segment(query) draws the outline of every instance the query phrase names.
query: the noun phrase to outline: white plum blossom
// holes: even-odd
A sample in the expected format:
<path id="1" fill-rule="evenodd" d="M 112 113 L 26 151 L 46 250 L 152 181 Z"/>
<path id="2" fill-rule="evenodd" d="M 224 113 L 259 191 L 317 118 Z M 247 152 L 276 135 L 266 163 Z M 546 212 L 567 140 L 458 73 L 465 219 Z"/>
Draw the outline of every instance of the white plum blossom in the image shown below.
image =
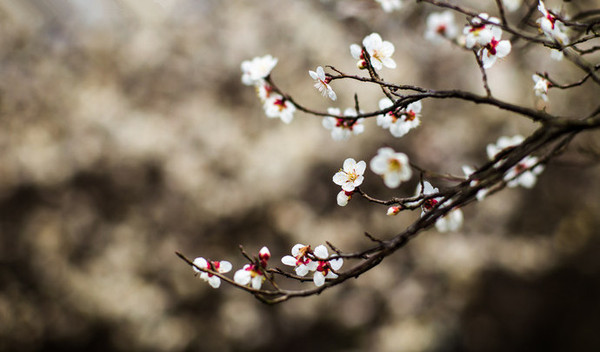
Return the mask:
<path id="1" fill-rule="evenodd" d="M 343 190 L 347 192 L 351 192 L 355 190 L 355 188 L 361 185 L 364 179 L 363 175 L 365 171 L 366 167 L 366 163 L 362 160 L 357 163 L 353 158 L 347 158 L 343 163 L 343 168 L 333 176 L 333 182 L 336 184 L 341 186 Z"/>
<path id="2" fill-rule="evenodd" d="M 439 192 L 438 188 L 433 187 L 428 181 L 424 181 L 422 186 L 420 182 L 417 187 L 416 194 L 417 196 L 422 195 L 427 196 L 433 194 L 435 194 Z M 430 211 L 441 201 L 442 197 L 433 197 L 435 198 L 430 198 L 424 201 L 421 206 L 422 209 L 421 216 L 424 216 L 426 212 Z"/>
<path id="3" fill-rule="evenodd" d="M 503 179 L 507 182 L 507 186 L 513 188 L 519 185 L 526 188 L 533 188 L 537 180 L 537 177 L 544 169 L 543 165 L 538 165 L 538 158 L 533 156 L 527 156 L 521 160 L 518 164 L 514 166 L 506 172 Z"/>
<path id="4" fill-rule="evenodd" d="M 454 16 L 450 9 L 442 12 L 432 13 L 427 17 L 426 23 L 427 25 L 425 33 L 425 38 L 430 41 L 436 44 L 440 43 L 445 39 L 455 39 L 458 33 L 458 29 L 454 21 Z"/>
<path id="5" fill-rule="evenodd" d="M 509 12 L 513 12 L 517 10 L 521 7 L 522 3 L 522 0 L 502 0 L 503 4 Z"/>
<path id="6" fill-rule="evenodd" d="M 320 93 L 324 96 L 328 96 L 331 100 L 335 101 L 337 97 L 336 94 L 329 84 L 331 78 L 326 76 L 324 70 L 321 66 L 318 66 L 316 71 L 309 70 L 309 74 L 315 81 L 314 87 L 318 89 Z"/>
<path id="7" fill-rule="evenodd" d="M 349 192 L 342 190 L 338 193 L 338 194 L 336 198 L 337 202 L 338 205 L 344 207 L 342 206 L 346 206 L 351 199 L 352 197 L 353 192 Z"/>
<path id="8" fill-rule="evenodd" d="M 318 287 L 322 286 L 327 278 L 334 279 L 339 276 L 333 272 L 338 270 L 342 267 L 343 263 L 343 259 L 341 258 L 329 259 L 329 255 L 326 246 L 320 245 L 315 248 L 313 253 L 318 260 L 318 265 L 315 272 L 313 276 L 313 280 L 314 284 Z"/>
<path id="9" fill-rule="evenodd" d="M 378 149 L 378 154 L 371 160 L 370 165 L 372 171 L 377 174 L 383 176 L 385 185 L 390 188 L 395 188 L 399 186 L 401 182 L 409 180 L 412 175 L 412 170 L 409 164 L 408 157 L 403 153 L 395 152 L 392 148 L 387 147 Z"/>
<path id="10" fill-rule="evenodd" d="M 391 57 L 395 50 L 394 46 L 391 42 L 382 40 L 381 36 L 377 33 L 372 33 L 364 38 L 362 43 L 367 53 L 369 54 L 371 63 L 374 68 L 378 70 L 382 69 L 385 66 L 392 69 L 396 68 L 396 62 Z M 364 59 L 361 47 L 356 44 L 351 44 L 350 50 L 353 57 L 359 61 L 357 65 L 361 68 L 361 63 Z"/>
<path id="11" fill-rule="evenodd" d="M 345 109 L 344 113 L 344 117 L 341 117 L 340 109 L 336 108 L 328 108 L 328 113 L 333 116 L 326 116 L 322 121 L 322 126 L 331 131 L 331 135 L 334 140 L 339 141 L 347 140 L 352 135 L 357 135 L 364 132 L 363 118 L 351 118 L 357 116 L 356 110 L 352 108 Z"/>
<path id="12" fill-rule="evenodd" d="M 526 188 L 532 188 L 535 184 L 537 180 L 537 177 L 544 169 L 543 165 L 534 166 L 538 163 L 538 158 L 534 156 L 526 156 L 518 163 L 506 172 L 503 179 L 510 188 L 515 187 L 520 185 Z M 487 149 L 488 156 L 492 161 L 498 153 L 507 148 L 516 146 L 520 144 L 525 140 L 521 135 L 516 135 L 512 137 L 503 136 L 499 138 L 496 144 L 488 144 Z M 497 168 L 502 163 L 498 162 L 496 165 Z"/>
<path id="13" fill-rule="evenodd" d="M 451 210 L 446 214 L 438 219 L 435 224 L 436 229 L 440 232 L 453 232 L 458 230 L 462 226 L 464 218 L 462 210 L 460 208 L 456 208 Z"/>
<path id="14" fill-rule="evenodd" d="M 463 33 L 465 36 L 465 44 L 466 48 L 470 49 L 476 46 L 485 46 L 490 42 L 499 29 L 498 27 L 483 21 L 482 19 L 490 22 L 499 24 L 500 20 L 495 17 L 491 17 L 486 13 L 482 13 L 472 19 L 470 25 L 468 25 L 464 28 Z"/>
<path id="15" fill-rule="evenodd" d="M 199 268 L 211 270 L 220 273 L 226 273 L 232 270 L 232 264 L 227 261 L 214 261 L 208 262 L 205 258 L 201 257 L 194 258 L 193 264 L 196 266 L 192 268 L 198 276 L 202 279 L 206 281 L 214 288 L 219 288 L 221 281 L 219 277 L 211 273 L 206 272 L 198 269 Z"/>
<path id="16" fill-rule="evenodd" d="M 242 269 L 238 270 L 234 275 L 234 280 L 237 284 L 242 285 L 246 285 L 251 284 L 252 288 L 257 290 L 260 289 L 265 279 L 265 269 L 267 265 L 267 262 L 270 257 L 270 253 L 267 247 L 262 247 L 259 253 L 258 263 L 253 263 L 244 265 Z"/>
<path id="17" fill-rule="evenodd" d="M 390 131 L 392 135 L 399 138 L 403 136 L 411 130 L 419 126 L 420 122 L 420 114 L 422 107 L 420 100 L 412 103 L 407 106 L 405 111 L 401 113 L 401 117 L 392 116 L 393 123 L 390 126 Z"/>
<path id="18" fill-rule="evenodd" d="M 289 124 L 293 119 L 296 109 L 295 105 L 281 95 L 274 93 L 272 93 L 269 98 L 266 99 L 263 106 L 266 115 L 270 118 L 280 118 L 284 123 Z"/>
<path id="19" fill-rule="evenodd" d="M 551 83 L 546 79 L 537 74 L 532 74 L 532 78 L 535 84 L 533 90 L 534 88 L 535 95 L 541 97 L 544 101 L 548 101 L 548 97 L 547 96 L 548 90 L 551 85 Z"/>
<path id="20" fill-rule="evenodd" d="M 566 32 L 566 28 L 563 22 L 559 20 L 546 9 L 544 2 L 540 0 L 538 4 L 538 10 L 542 13 L 543 17 L 539 18 L 536 22 L 539 24 L 540 28 L 545 35 L 550 39 L 555 40 L 560 44 L 565 45 L 569 44 L 569 38 Z"/>
<path id="21" fill-rule="evenodd" d="M 406 109 L 400 111 L 396 110 L 392 110 L 385 114 L 377 116 L 377 124 L 384 128 L 389 129 L 392 135 L 398 138 L 403 136 L 411 130 L 419 126 L 420 122 L 420 114 L 422 107 L 420 100 L 407 105 Z M 379 106 L 381 110 L 391 107 L 394 103 L 388 98 L 384 98 L 379 101 Z"/>
<path id="22" fill-rule="evenodd" d="M 385 12 L 391 12 L 395 10 L 401 9 L 402 5 L 402 1 L 400 0 L 376 0 L 376 2 L 380 3 L 380 4 L 382 8 Z"/>
<path id="23" fill-rule="evenodd" d="M 253 85 L 260 84 L 265 78 L 269 76 L 272 70 L 276 65 L 279 59 L 273 58 L 270 54 L 262 57 L 256 57 L 251 60 L 247 60 L 243 61 L 241 65 L 242 75 L 242 80 L 243 84 L 248 85 Z"/>
<path id="24" fill-rule="evenodd" d="M 491 68 L 498 58 L 502 58 L 506 56 L 510 53 L 511 49 L 511 45 L 510 41 L 506 40 L 500 40 L 502 32 L 498 27 L 494 27 L 494 30 L 492 30 L 493 36 L 489 43 L 482 47 L 479 53 L 482 61 L 483 67 L 485 69 Z"/>
<path id="25" fill-rule="evenodd" d="M 307 254 L 312 253 L 311 247 L 301 244 L 297 244 L 292 247 L 291 252 L 292 256 L 288 255 L 284 256 L 281 260 L 283 264 L 295 267 L 295 271 L 298 276 L 305 276 L 310 271 L 315 271 L 318 266 L 318 262 L 311 259 Z"/>
<path id="26" fill-rule="evenodd" d="M 487 153 L 489 160 L 494 160 L 494 159 L 498 153 L 507 148 L 516 146 L 520 144 L 524 141 L 524 137 L 520 135 L 516 135 L 512 137 L 503 136 L 498 139 L 496 144 L 488 144 L 486 148 Z"/>

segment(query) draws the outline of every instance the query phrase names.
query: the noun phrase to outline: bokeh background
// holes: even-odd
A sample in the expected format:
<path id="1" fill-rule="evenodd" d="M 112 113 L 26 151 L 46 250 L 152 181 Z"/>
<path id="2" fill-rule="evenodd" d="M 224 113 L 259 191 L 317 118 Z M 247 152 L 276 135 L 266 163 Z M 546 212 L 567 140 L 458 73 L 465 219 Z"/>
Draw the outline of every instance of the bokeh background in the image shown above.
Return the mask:
<path id="1" fill-rule="evenodd" d="M 503 135 L 527 134 L 537 127 L 523 118 L 492 108 L 455 101 L 424 101 L 422 126 L 398 140 L 368 120 L 365 133 L 344 142 L 334 142 L 316 117 L 298 113 L 290 125 L 266 118 L 252 88 L 241 85 L 240 62 L 269 53 L 280 59 L 272 78 L 299 101 L 316 109 L 352 106 L 355 92 L 364 111 L 376 108 L 381 92 L 355 82 L 333 82 L 339 98 L 334 104 L 319 96 L 307 71 L 326 63 L 351 74 L 359 73 L 347 47 L 375 31 L 394 44 L 397 70 L 381 70 L 385 80 L 440 89 L 460 88 L 482 93 L 480 74 L 471 54 L 448 44 L 434 45 L 423 40 L 424 20 L 434 7 L 409 4 L 402 11 L 386 14 L 375 1 L 251 0 L 0 0 L 0 350 L 9 351 L 566 351 L 600 350 L 600 239 L 599 170 L 594 161 L 600 147 L 598 132 L 581 134 L 566 154 L 548 166 L 533 190 L 509 189 L 465 209 L 465 226 L 455 234 L 427 231 L 366 275 L 314 297 L 298 299 L 273 307 L 262 304 L 249 295 L 225 285 L 216 291 L 197 278 L 173 252 L 231 261 L 236 269 L 245 264 L 237 245 L 254 254 L 265 244 L 271 249 L 273 265 L 297 242 L 316 245 L 329 241 L 350 252 L 368 247 L 363 231 L 384 239 L 395 235 L 419 216 L 417 212 L 387 218 L 385 209 L 355 197 L 345 209 L 335 205 L 338 188 L 330 179 L 347 156 L 369 161 L 383 145 L 407 153 L 413 162 L 427 169 L 460 175 L 462 164 L 480 165 L 486 161 L 485 146 Z M 570 63 L 550 61 L 548 50 L 514 41 L 512 54 L 488 71 L 493 94 L 502 99 L 571 116 L 586 114 L 598 104 L 599 89 L 590 82 L 571 91 L 551 91 L 547 106 L 533 96 L 532 72 L 547 71 L 565 84 L 582 76 Z M 364 189 L 380 198 L 413 194 L 416 178 L 394 191 L 385 188 L 379 177 L 367 171 Z M 598 1 L 548 2 L 549 6 L 569 12 L 599 6 Z M 465 4 L 494 13 L 493 4 L 473 0 Z M 432 179 L 436 187 L 450 184 Z"/>

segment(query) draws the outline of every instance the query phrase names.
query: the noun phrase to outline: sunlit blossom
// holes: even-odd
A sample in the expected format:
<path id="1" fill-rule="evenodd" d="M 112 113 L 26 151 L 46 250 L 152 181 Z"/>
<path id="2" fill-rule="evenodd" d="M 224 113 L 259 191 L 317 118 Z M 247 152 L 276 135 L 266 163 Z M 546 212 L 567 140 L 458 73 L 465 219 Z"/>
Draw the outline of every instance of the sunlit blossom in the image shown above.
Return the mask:
<path id="1" fill-rule="evenodd" d="M 363 175 L 365 171 L 366 167 L 366 163 L 363 161 L 356 162 L 353 158 L 347 158 L 343 163 L 343 168 L 333 176 L 333 182 L 336 184 L 341 186 L 343 190 L 347 192 L 351 192 L 355 190 L 355 188 L 361 185 L 364 179 Z"/>

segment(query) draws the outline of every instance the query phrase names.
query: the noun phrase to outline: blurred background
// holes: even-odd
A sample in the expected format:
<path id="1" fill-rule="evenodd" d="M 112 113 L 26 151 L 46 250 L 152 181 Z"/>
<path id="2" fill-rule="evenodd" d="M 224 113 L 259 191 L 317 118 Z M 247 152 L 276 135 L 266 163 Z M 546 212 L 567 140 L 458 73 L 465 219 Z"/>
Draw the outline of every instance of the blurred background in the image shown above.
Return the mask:
<path id="1" fill-rule="evenodd" d="M 317 1 L 281 0 L 250 1 L 186 0 L 0 0 L 0 351 L 456 351 L 588 351 L 600 349 L 600 240 L 599 169 L 588 157 L 600 149 L 598 132 L 580 134 L 566 154 L 547 166 L 534 190 L 510 189 L 465 208 L 465 224 L 458 233 L 442 234 L 430 229 L 367 274 L 315 297 L 296 299 L 275 307 L 265 306 L 248 294 L 224 285 L 216 291 L 199 279 L 173 252 L 233 262 L 235 270 L 245 264 L 237 245 L 253 254 L 267 244 L 275 266 L 296 242 L 315 246 L 328 240 L 347 252 L 369 247 L 363 231 L 384 239 L 400 232 L 420 215 L 416 212 L 387 218 L 385 209 L 355 197 L 345 209 L 335 205 L 339 188 L 330 181 L 346 157 L 369 161 L 381 146 L 391 146 L 425 169 L 461 175 L 461 165 L 481 165 L 486 161 L 485 146 L 503 135 L 527 134 L 537 127 L 523 118 L 492 108 L 456 101 L 423 101 L 422 126 L 398 140 L 369 120 L 364 134 L 335 143 L 316 117 L 298 113 L 290 126 L 265 117 L 253 88 L 241 85 L 240 62 L 269 53 L 280 60 L 272 75 L 278 85 L 306 105 L 324 111 L 328 106 L 351 107 L 356 92 L 363 110 L 375 109 L 382 94 L 376 88 L 351 82 L 334 81 L 338 99 L 334 104 L 318 94 L 307 72 L 328 64 L 351 74 L 358 74 L 348 46 L 375 31 L 394 44 L 397 70 L 382 69 L 384 80 L 439 89 L 459 88 L 482 93 L 480 74 L 472 55 L 447 43 L 435 45 L 423 39 L 425 17 L 436 8 L 409 3 L 400 11 L 387 14 L 372 0 Z M 548 50 L 513 41 L 513 52 L 488 71 L 492 92 L 501 99 L 573 117 L 588 113 L 598 104 L 599 89 L 590 82 L 569 91 L 551 91 L 546 106 L 533 95 L 532 73 L 545 70 L 566 84 L 583 76 L 571 63 L 550 61 Z M 364 190 L 379 198 L 413 195 L 417 177 L 396 190 L 388 190 L 377 175 L 367 171 Z M 599 6 L 598 1 L 548 2 L 549 7 L 570 12 Z M 495 14 L 493 2 L 464 1 L 473 8 Z M 431 180 L 438 187 L 450 185 L 439 180 Z M 456 17 L 461 28 L 466 19 Z"/>

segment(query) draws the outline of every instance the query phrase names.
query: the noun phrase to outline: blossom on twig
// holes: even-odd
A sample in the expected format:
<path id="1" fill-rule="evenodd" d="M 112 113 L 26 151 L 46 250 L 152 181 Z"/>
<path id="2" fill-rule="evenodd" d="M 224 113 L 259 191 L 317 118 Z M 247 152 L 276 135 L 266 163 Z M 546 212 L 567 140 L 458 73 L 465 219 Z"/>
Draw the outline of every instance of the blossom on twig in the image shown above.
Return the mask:
<path id="1" fill-rule="evenodd" d="M 311 259 L 307 254 L 312 253 L 311 247 L 301 244 L 297 244 L 292 247 L 291 252 L 292 256 L 288 255 L 284 256 L 281 260 L 283 264 L 295 267 L 295 271 L 297 275 L 301 276 L 305 276 L 309 271 L 315 271 L 318 266 L 318 262 Z"/>
<path id="2" fill-rule="evenodd" d="M 343 259 L 341 258 L 329 259 L 329 255 L 327 249 L 324 245 L 320 245 L 315 248 L 314 253 L 315 257 L 318 259 L 318 265 L 315 272 L 313 276 L 313 280 L 314 284 L 318 287 L 322 286 L 327 278 L 334 279 L 338 277 L 338 275 L 332 271 L 338 271 L 342 267 L 343 263 Z"/>
<path id="3" fill-rule="evenodd" d="M 341 117 L 340 109 L 336 108 L 328 108 L 328 113 L 334 116 L 326 116 L 322 121 L 323 127 L 331 131 L 331 135 L 334 140 L 339 141 L 347 140 L 352 135 L 357 135 L 364 132 L 363 118 L 351 118 L 357 115 L 356 109 L 350 108 L 345 109 L 343 116 L 345 117 Z"/>
<path id="4" fill-rule="evenodd" d="M 381 36 L 377 33 L 373 33 L 363 38 L 363 46 L 370 57 L 371 64 L 375 69 L 380 70 L 385 66 L 388 68 L 392 69 L 396 68 L 396 62 L 391 57 L 395 50 L 394 46 L 391 42 L 382 40 Z M 353 57 L 358 60 L 357 66 L 360 68 L 366 68 L 366 62 L 364 62 L 364 55 L 360 46 L 356 44 L 351 44 L 350 50 Z"/>
<path id="5" fill-rule="evenodd" d="M 364 179 L 363 175 L 365 171 L 366 167 L 366 163 L 362 160 L 357 163 L 354 158 L 347 158 L 343 163 L 343 168 L 339 171 L 333 176 L 333 182 L 336 184 L 341 186 L 344 191 L 351 192 L 357 187 L 361 185 Z"/>
<path id="6" fill-rule="evenodd" d="M 256 290 L 260 289 L 265 279 L 265 271 L 267 264 L 267 262 L 270 257 L 270 253 L 267 247 L 263 247 L 259 252 L 258 262 L 244 265 L 242 269 L 238 270 L 234 275 L 234 280 L 237 284 L 245 286 L 246 285 L 251 284 L 252 288 L 256 289 Z"/>
<path id="7" fill-rule="evenodd" d="M 198 269 L 198 268 L 210 270 L 220 273 L 226 273 L 231 271 L 232 267 L 231 263 L 227 261 L 208 261 L 202 257 L 196 257 L 193 262 L 194 266 L 193 269 L 198 276 L 202 279 L 210 284 L 214 288 L 219 288 L 221 281 L 219 277 L 211 273 L 206 272 Z"/>
<path id="8" fill-rule="evenodd" d="M 309 70 L 309 74 L 315 81 L 314 87 L 318 89 L 320 93 L 324 96 L 328 96 L 331 100 L 335 101 L 337 97 L 336 94 L 329 84 L 331 78 L 326 76 L 322 67 L 318 65 L 316 71 Z"/>

